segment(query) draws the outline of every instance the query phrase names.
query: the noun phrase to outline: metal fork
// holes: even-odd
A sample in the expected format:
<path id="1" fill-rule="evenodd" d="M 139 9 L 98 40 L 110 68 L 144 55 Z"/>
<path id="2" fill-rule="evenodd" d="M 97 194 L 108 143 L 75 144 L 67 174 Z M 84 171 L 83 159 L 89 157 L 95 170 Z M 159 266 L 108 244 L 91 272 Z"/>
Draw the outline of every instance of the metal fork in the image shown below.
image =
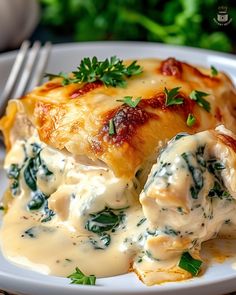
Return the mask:
<path id="1" fill-rule="evenodd" d="M 43 47 L 40 42 L 36 40 L 33 44 L 31 49 L 30 46 L 30 42 L 26 40 L 22 44 L 20 48 L 10 73 L 4 89 L 0 98 L 0 117 L 4 114 L 7 104 L 9 100 L 15 98 L 19 98 L 27 92 L 36 86 L 41 82 L 48 60 L 51 50 L 51 43 L 47 41 Z"/>

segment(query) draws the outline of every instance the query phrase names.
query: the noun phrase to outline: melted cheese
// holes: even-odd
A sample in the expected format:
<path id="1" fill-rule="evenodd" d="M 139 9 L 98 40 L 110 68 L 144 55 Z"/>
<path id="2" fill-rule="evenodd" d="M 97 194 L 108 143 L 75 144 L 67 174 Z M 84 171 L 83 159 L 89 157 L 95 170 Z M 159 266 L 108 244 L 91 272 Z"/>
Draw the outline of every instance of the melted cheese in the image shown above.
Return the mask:
<path id="1" fill-rule="evenodd" d="M 236 94 L 233 84 L 225 74 L 219 73 L 216 77 L 212 77 L 209 70 L 193 67 L 185 63 L 170 59 L 163 61 L 155 59 L 138 60 L 139 65 L 143 68 L 143 73 L 128 79 L 128 83 L 126 88 L 105 87 L 100 83 L 95 82 L 91 84 L 78 83 L 62 86 L 60 79 L 55 79 L 37 88 L 18 101 L 10 101 L 7 114 L 0 122 L 0 127 L 4 132 L 8 148 L 12 144 L 12 140 L 9 136 L 9 130 L 17 119 L 16 113 L 25 113 L 27 118 L 36 128 L 42 141 L 58 149 L 65 149 L 74 155 L 85 155 L 93 160 L 100 159 L 110 167 L 117 177 L 132 179 L 139 168 L 145 165 L 151 155 L 155 154 L 155 149 L 160 141 L 164 142 L 180 132 L 194 133 L 198 131 L 214 128 L 221 123 L 231 130 L 235 132 L 235 118 Z M 181 96 L 184 100 L 184 105 L 178 106 L 165 107 L 165 101 L 164 88 L 171 89 L 175 87 L 181 87 Z M 194 101 L 188 98 L 192 90 L 198 90 L 208 93 L 207 99 L 211 105 L 211 112 L 207 112 Z M 143 97 L 136 109 L 123 105 L 118 100 L 122 100 L 124 96 Z M 115 120 L 116 134 L 110 137 L 108 133 L 108 123 L 111 118 Z M 186 121 L 189 113 L 193 113 L 198 122 L 191 128 L 187 126 Z"/>
<path id="2" fill-rule="evenodd" d="M 141 232 L 137 224 L 143 216 L 141 207 L 137 200 L 137 192 L 138 186 L 131 182 L 116 178 L 110 170 L 99 162 L 96 165 L 87 159 L 75 159 L 66 153 L 55 150 L 43 144 L 35 134 L 26 142 L 18 140 L 7 155 L 5 163 L 5 170 L 13 164 L 23 165 L 26 152 L 29 158 L 32 153 L 32 145 L 36 144 L 41 146 L 40 158 L 52 174 L 46 178 L 41 166 L 37 173 L 37 186 L 40 191 L 49 196 L 48 201 L 49 208 L 54 211 L 55 215 L 52 220 L 44 223 L 40 222 L 44 214 L 43 210 L 28 210 L 27 206 L 32 197 L 32 193 L 26 183 L 22 172 L 20 179 L 20 192 L 9 205 L 9 209 L 5 216 L 1 233 L 1 245 L 4 253 L 11 261 L 39 271 L 45 273 L 66 276 L 78 266 L 86 273 L 92 273 L 98 276 L 110 276 L 125 273 L 129 270 L 134 253 L 128 243 L 134 241 Z M 106 206 L 115 209 L 125 208 L 125 220 L 112 236 L 112 240 L 107 250 L 97 249 L 91 241 L 99 240 L 99 236 L 85 229 L 85 223 L 92 213 L 103 210 Z M 96 263 L 90 258 L 96 255 Z"/>

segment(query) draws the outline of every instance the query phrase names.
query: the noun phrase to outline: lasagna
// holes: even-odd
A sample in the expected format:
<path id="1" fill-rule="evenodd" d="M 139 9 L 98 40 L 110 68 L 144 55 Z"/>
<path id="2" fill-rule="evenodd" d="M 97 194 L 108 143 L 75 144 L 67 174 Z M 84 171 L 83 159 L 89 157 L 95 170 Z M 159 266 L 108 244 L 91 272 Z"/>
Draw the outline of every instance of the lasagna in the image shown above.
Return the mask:
<path id="1" fill-rule="evenodd" d="M 0 128 L 4 135 L 7 152 L 4 166 L 9 179 L 9 187 L 2 198 L 5 211 L 1 233 L 1 247 L 4 254 L 10 261 L 43 273 L 64 276 L 70 275 L 76 267 L 84 273 L 104 277 L 135 271 L 141 280 L 148 285 L 187 279 L 201 272 L 201 243 L 215 237 L 220 233 L 231 238 L 235 230 L 236 190 L 235 186 L 236 148 L 236 91 L 229 77 L 221 72 L 212 73 L 210 69 L 196 67 L 171 57 L 165 60 L 145 59 L 134 61 L 122 61 L 113 57 L 103 62 L 85 59 L 78 72 L 67 75 L 51 75 L 52 79 L 19 99 L 9 101 L 5 116 L 0 121 Z M 85 79 L 89 66 L 91 70 L 89 78 Z M 123 83 L 115 84 L 117 78 Z"/>

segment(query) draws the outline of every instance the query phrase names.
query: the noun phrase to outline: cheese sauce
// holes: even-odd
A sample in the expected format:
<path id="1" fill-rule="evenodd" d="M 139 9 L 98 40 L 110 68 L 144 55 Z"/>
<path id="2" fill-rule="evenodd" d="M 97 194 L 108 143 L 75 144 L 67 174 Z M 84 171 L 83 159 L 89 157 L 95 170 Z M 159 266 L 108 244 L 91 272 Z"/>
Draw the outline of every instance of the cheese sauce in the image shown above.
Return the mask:
<path id="1" fill-rule="evenodd" d="M 20 198 L 15 200 L 13 205 L 5 217 L 1 232 L 2 248 L 5 256 L 10 260 L 14 262 L 46 274 L 52 274 L 62 276 L 67 276 L 74 271 L 75 267 L 78 267 L 87 274 L 94 274 L 99 277 L 107 276 L 111 276 L 128 272 L 137 250 L 136 246 L 132 247 L 132 238 L 138 234 L 139 227 L 136 226 L 141 216 L 141 212 L 140 208 L 133 209 L 127 212 L 128 219 L 125 228 L 121 231 L 117 230 L 112 236 L 110 245 L 105 249 L 96 249 L 91 242 L 93 238 L 96 239 L 95 235 L 81 232 L 69 231 L 62 223 L 56 226 L 43 224 L 42 226 L 39 221 L 40 217 L 35 213 L 33 214 L 25 210 L 27 202 L 22 201 Z"/>
<path id="2" fill-rule="evenodd" d="M 235 236 L 235 228 L 236 192 L 234 187 L 235 171 L 230 168 L 234 161 L 235 153 L 222 141 L 216 140 L 217 136 L 230 136 L 224 128 L 212 132 L 207 131 L 191 136 L 181 135 L 172 140 L 160 154 L 147 180 L 143 178 L 147 171 L 131 180 L 116 177 L 112 171 L 99 160 L 95 162 L 85 157 L 73 157 L 67 152 L 54 149 L 41 142 L 36 133 L 27 140 L 17 140 L 7 155 L 5 165 L 10 181 L 10 196 L 6 201 L 8 208 L 3 220 L 0 236 L 2 251 L 9 260 L 22 266 L 47 274 L 62 276 L 68 276 L 78 267 L 86 274 L 92 274 L 98 277 L 106 277 L 126 273 L 133 269 L 147 285 L 190 278 L 191 274 L 178 266 L 182 253 L 187 250 L 195 257 L 200 257 L 201 243 L 215 237 L 219 231 L 221 235 L 229 237 Z M 208 242 L 212 255 L 218 256 L 218 261 L 223 261 L 225 256 Z M 202 257 L 208 263 L 210 257 L 205 249 Z M 145 186 L 140 196 L 141 186 L 146 182 Z"/>
<path id="3" fill-rule="evenodd" d="M 9 171 L 13 164 L 20 166 L 25 165 L 20 173 L 19 182 L 20 191 L 12 190 L 16 195 L 10 203 L 8 211 L 5 215 L 1 231 L 1 244 L 4 255 L 11 261 L 40 272 L 62 276 L 67 276 L 74 271 L 75 267 L 79 267 L 83 272 L 101 277 L 106 276 L 111 276 L 128 272 L 136 255 L 143 243 L 144 239 L 143 235 L 144 229 L 143 214 L 138 199 L 139 186 L 138 181 L 132 182 L 116 178 L 110 170 L 100 163 L 95 163 L 83 158 L 75 159 L 68 154 L 54 150 L 40 142 L 35 134 L 27 142 L 18 140 L 6 157 L 5 168 Z M 116 216 L 121 216 L 120 222 L 112 230 L 105 232 L 101 235 L 85 229 L 86 222 L 92 214 L 104 210 L 104 208 L 111 208 Z M 36 149 L 40 150 L 40 159 L 41 163 L 37 172 L 37 190 L 33 191 L 29 187 L 30 182 L 25 173 L 30 161 L 39 157 L 31 150 Z M 38 191 L 49 197 L 46 211 L 50 210 L 53 215 L 48 217 L 45 213 L 45 207 L 41 206 L 38 210 L 29 208 L 30 201 Z M 44 221 L 45 217 L 49 220 Z"/>

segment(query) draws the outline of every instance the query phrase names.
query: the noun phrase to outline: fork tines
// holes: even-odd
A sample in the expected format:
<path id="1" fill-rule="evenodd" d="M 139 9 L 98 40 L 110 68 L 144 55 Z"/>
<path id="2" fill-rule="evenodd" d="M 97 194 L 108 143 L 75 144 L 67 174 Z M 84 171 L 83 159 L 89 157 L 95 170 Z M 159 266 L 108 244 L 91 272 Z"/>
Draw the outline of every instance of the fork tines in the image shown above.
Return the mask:
<path id="1" fill-rule="evenodd" d="M 4 89 L 1 96 L 0 101 L 0 117 L 4 114 L 7 103 L 9 99 L 18 98 L 24 95 L 28 91 L 37 86 L 41 82 L 45 69 L 51 49 L 51 43 L 47 41 L 43 47 L 39 41 L 34 42 L 30 49 L 30 41 L 24 41 L 21 46 L 18 53 L 10 73 Z"/>

